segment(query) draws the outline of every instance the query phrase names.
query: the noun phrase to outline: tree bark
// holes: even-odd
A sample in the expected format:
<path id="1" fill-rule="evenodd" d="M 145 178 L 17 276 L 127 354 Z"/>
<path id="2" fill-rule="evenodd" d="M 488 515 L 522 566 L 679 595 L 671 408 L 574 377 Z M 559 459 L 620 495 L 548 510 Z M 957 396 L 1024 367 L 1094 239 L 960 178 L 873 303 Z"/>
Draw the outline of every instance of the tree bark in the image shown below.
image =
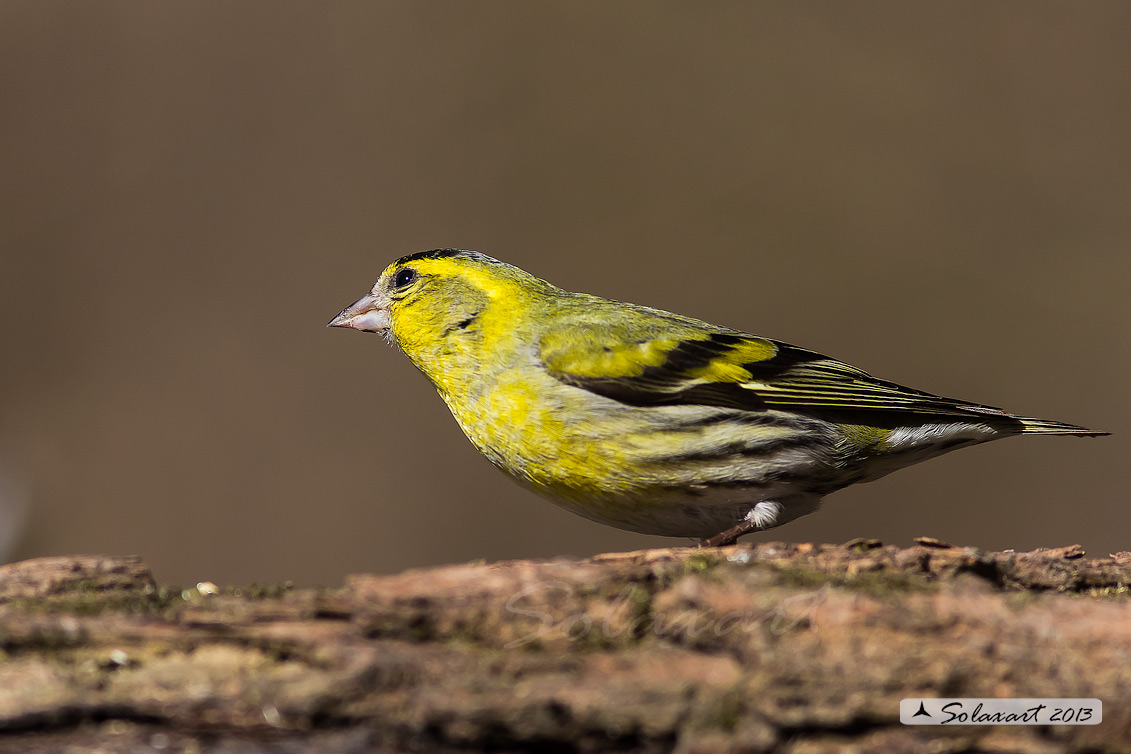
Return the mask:
<path id="1" fill-rule="evenodd" d="M 859 539 L 841 546 L 768 543 L 707 550 L 672 548 L 567 560 L 466 564 L 378 576 L 353 576 L 336 589 L 158 587 L 140 559 L 87 556 L 38 559 L 0 567 L 0 752 L 131 752 L 152 750 L 210 752 L 518 751 L 729 752 L 1131 752 L 1131 552 L 1091 560 L 1077 547 L 1021 553 L 958 548 L 925 538 L 907 549 Z M 902 726 L 898 700 L 917 696 L 1102 698 L 1103 723 L 1090 726 Z"/>

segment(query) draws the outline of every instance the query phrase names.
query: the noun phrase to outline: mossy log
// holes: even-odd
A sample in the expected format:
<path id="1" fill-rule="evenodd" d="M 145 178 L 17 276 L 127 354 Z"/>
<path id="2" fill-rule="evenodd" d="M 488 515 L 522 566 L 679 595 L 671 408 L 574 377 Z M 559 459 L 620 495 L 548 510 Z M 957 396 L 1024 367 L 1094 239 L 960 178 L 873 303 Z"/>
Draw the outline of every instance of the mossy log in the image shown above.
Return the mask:
<path id="1" fill-rule="evenodd" d="M 908 549 L 859 540 L 842 545 L 744 544 L 716 550 L 664 549 L 569 560 L 456 565 L 385 576 L 351 576 L 341 588 L 161 588 L 139 559 L 85 556 L 36 559 L 0 567 L 0 752 L 312 752 L 338 754 L 370 751 L 745 752 L 1131 752 L 1131 552 L 1091 560 L 1077 547 L 1021 553 L 980 551 L 923 539 Z M 1098 697 L 1104 701 L 1102 724 L 1091 726 L 910 727 L 899 724 L 898 700 L 913 696 L 982 697 Z"/>

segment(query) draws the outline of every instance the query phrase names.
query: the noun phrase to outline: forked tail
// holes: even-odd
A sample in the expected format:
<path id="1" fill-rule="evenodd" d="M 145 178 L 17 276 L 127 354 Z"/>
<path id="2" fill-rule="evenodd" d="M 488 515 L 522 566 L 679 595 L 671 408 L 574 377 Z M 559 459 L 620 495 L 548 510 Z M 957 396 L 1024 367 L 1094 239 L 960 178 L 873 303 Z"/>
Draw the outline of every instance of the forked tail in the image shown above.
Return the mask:
<path id="1" fill-rule="evenodd" d="M 1017 417 L 1022 424 L 1021 434 L 1030 434 L 1070 435 L 1083 436 L 1101 436 L 1110 435 L 1109 432 L 1089 429 L 1081 426 L 1048 420 L 1032 418 Z"/>

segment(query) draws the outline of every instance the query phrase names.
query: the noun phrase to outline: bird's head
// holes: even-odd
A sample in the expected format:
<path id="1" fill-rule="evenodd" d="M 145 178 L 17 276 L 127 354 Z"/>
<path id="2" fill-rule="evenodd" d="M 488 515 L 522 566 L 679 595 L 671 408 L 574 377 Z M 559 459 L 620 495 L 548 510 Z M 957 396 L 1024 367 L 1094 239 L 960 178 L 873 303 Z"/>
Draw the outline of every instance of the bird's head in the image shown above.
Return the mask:
<path id="1" fill-rule="evenodd" d="M 410 356 L 442 347 L 451 339 L 483 332 L 485 312 L 490 311 L 492 323 L 504 323 L 509 311 L 513 314 L 534 295 L 553 286 L 515 267 L 474 251 L 443 249 L 416 253 L 398 259 L 385 269 L 369 293 L 339 313 L 328 325 L 383 334 L 389 341 L 397 344 Z"/>

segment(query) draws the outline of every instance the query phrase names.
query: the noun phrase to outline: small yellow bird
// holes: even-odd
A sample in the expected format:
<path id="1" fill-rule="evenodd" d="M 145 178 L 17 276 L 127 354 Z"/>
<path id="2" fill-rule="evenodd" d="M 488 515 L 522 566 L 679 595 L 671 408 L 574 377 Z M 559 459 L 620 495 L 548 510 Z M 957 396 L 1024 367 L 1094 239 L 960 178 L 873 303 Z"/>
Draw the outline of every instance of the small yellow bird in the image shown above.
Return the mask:
<path id="1" fill-rule="evenodd" d="M 744 533 L 778 526 L 817 509 L 823 495 L 959 448 L 1015 434 L 1106 435 L 1080 426 L 1013 415 L 997 408 L 941 397 L 875 378 L 860 369 L 808 350 L 657 309 L 564 290 L 510 265 L 474 251 L 441 249 L 404 256 L 387 267 L 369 293 L 336 316 L 328 325 L 381 333 L 400 348 L 437 389 L 467 437 L 481 453 L 520 484 L 589 519 L 641 533 L 702 538 L 701 547 L 729 544 Z"/>

